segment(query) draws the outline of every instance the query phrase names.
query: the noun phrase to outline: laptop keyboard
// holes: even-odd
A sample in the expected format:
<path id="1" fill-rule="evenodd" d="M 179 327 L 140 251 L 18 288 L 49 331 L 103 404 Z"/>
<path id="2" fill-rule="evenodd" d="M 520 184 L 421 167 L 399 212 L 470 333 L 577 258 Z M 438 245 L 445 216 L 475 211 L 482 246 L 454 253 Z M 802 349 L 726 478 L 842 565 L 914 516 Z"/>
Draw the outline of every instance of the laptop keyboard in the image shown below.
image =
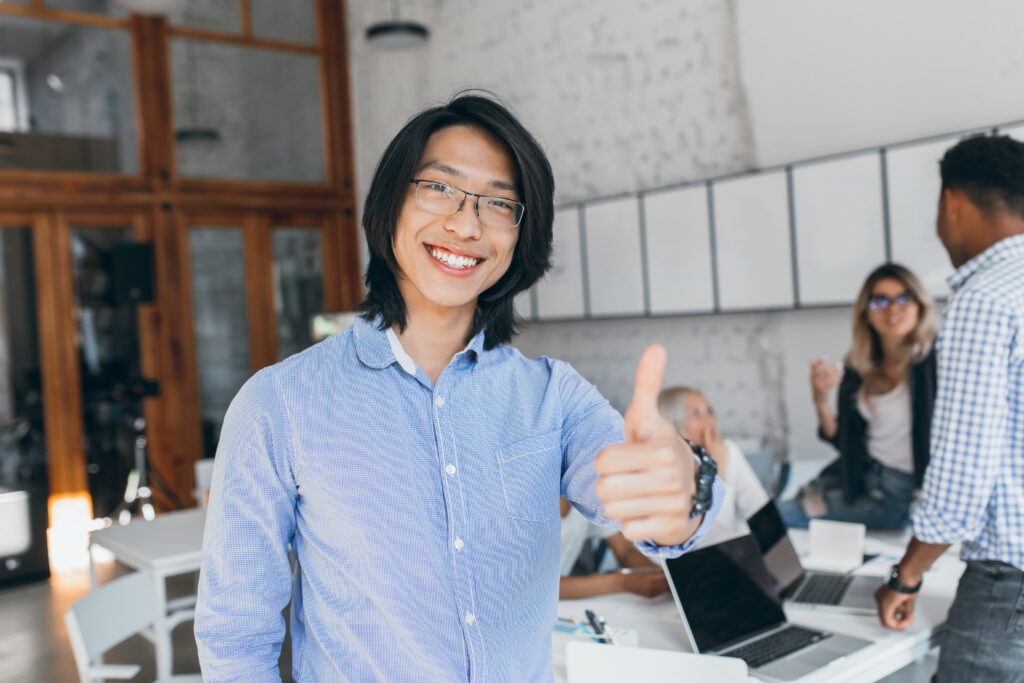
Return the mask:
<path id="1" fill-rule="evenodd" d="M 811 574 L 792 598 L 792 602 L 797 602 L 830 605 L 838 605 L 853 578 L 845 575 L 833 575 Z"/>
<path id="2" fill-rule="evenodd" d="M 724 656 L 741 658 L 752 670 L 826 638 L 832 634 L 807 629 L 796 626 L 790 626 L 785 629 L 730 651 L 721 653 Z"/>

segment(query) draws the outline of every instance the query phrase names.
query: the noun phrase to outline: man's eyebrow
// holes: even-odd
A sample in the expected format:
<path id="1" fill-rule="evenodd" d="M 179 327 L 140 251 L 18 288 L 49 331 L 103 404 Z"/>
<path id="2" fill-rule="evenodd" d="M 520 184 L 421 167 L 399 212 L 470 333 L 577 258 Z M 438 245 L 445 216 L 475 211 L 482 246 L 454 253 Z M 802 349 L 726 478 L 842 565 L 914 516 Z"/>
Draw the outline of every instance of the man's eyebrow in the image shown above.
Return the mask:
<path id="1" fill-rule="evenodd" d="M 433 160 L 422 164 L 418 171 L 419 172 L 431 168 L 435 169 L 445 174 L 460 178 L 464 178 L 467 176 L 462 171 L 437 160 Z"/>
<path id="2" fill-rule="evenodd" d="M 434 169 L 450 176 L 463 179 L 467 177 L 463 171 L 437 160 L 431 160 L 421 165 L 417 172 L 417 174 L 429 168 Z M 517 192 L 517 188 L 514 184 L 501 180 L 494 179 L 489 182 L 488 186 L 496 189 Z"/>

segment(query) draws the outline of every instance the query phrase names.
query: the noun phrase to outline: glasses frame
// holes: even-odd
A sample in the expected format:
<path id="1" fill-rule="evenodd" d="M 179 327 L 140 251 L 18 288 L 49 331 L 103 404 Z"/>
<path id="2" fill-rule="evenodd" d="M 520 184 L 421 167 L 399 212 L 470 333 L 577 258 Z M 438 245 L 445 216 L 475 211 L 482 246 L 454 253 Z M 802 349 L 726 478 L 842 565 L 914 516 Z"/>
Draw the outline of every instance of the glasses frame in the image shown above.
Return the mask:
<path id="1" fill-rule="evenodd" d="M 470 192 L 446 182 L 422 178 L 414 178 L 410 182 L 417 187 L 414 195 L 417 206 L 437 215 L 453 215 L 461 211 L 468 197 L 472 196 L 477 198 L 474 209 L 477 218 L 482 224 L 501 229 L 513 229 L 520 225 L 527 209 L 526 205 L 520 201 L 498 195 L 481 194 Z M 429 183 L 444 186 L 461 193 L 462 197 L 453 211 L 446 213 L 439 213 L 421 204 L 419 195 L 420 183 Z M 518 218 L 513 225 L 496 225 L 483 219 L 480 214 L 480 198 L 492 198 L 501 200 L 517 206 L 521 208 Z"/>
<path id="2" fill-rule="evenodd" d="M 883 312 L 889 310 L 890 307 L 897 307 L 903 310 L 912 303 L 918 303 L 913 295 L 908 292 L 904 292 L 894 297 L 890 297 L 880 294 L 872 295 L 868 298 L 867 307 L 869 311 L 876 312 Z M 902 303 L 899 301 L 903 299 Z"/>

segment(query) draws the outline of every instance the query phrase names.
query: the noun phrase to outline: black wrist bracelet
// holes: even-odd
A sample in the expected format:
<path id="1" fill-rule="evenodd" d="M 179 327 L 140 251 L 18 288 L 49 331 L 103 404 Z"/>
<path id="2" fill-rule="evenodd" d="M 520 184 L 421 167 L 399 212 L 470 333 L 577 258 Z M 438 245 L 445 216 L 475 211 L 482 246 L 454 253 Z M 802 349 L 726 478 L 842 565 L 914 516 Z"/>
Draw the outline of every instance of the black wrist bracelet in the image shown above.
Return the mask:
<path id="1" fill-rule="evenodd" d="M 691 519 L 706 513 L 711 508 L 713 482 L 717 472 L 717 465 L 706 449 L 684 438 L 686 442 L 700 462 L 697 474 L 696 489 L 693 506 L 689 515 Z"/>

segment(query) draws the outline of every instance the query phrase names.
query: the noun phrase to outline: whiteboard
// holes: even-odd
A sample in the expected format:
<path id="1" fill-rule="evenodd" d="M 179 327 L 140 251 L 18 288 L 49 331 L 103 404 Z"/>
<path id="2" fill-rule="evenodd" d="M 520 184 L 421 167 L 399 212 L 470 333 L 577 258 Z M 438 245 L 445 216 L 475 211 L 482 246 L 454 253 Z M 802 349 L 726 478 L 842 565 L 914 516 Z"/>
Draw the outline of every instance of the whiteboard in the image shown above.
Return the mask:
<path id="1" fill-rule="evenodd" d="M 867 274 L 885 261 L 885 234 L 881 161 L 877 151 L 823 162 L 793 167 L 793 194 L 799 299 L 801 304 L 849 303 L 854 301 Z"/>
<path id="2" fill-rule="evenodd" d="M 713 310 L 714 304 L 710 232 L 706 185 L 698 185 L 669 191 L 648 194 L 643 197 L 645 231 L 650 301 L 650 311 L 657 314 L 670 313 L 704 312 Z"/>
<path id="3" fill-rule="evenodd" d="M 1019 141 L 1024 142 L 1024 124 L 1014 125 L 1016 126 L 1001 127 L 997 130 L 999 134 L 1007 135 Z"/>
<path id="4" fill-rule="evenodd" d="M 535 286 L 537 293 L 537 318 L 541 320 L 547 319 L 572 317 L 583 318 L 584 308 L 578 208 L 573 207 L 555 210 L 554 225 L 552 268 Z"/>
<path id="5" fill-rule="evenodd" d="M 948 148 L 957 143 L 958 137 L 952 136 L 941 140 L 894 148 L 887 151 L 887 179 L 889 199 L 890 230 L 893 261 L 906 266 L 918 276 L 933 296 L 946 297 L 950 292 L 945 280 L 954 272 L 949 258 L 936 233 L 937 210 L 941 187 L 938 162 Z"/>
<path id="6" fill-rule="evenodd" d="M 720 298 L 719 303 L 722 310 L 738 310 L 769 307 L 789 307 L 793 305 L 792 267 L 787 183 L 784 170 L 720 181 L 712 185 L 717 267 Z"/>
<path id="7" fill-rule="evenodd" d="M 586 205 L 584 213 L 589 292 L 590 312 L 594 316 L 613 315 L 644 314 L 643 280 L 643 269 L 639 228 L 639 205 L 636 196 Z"/>

